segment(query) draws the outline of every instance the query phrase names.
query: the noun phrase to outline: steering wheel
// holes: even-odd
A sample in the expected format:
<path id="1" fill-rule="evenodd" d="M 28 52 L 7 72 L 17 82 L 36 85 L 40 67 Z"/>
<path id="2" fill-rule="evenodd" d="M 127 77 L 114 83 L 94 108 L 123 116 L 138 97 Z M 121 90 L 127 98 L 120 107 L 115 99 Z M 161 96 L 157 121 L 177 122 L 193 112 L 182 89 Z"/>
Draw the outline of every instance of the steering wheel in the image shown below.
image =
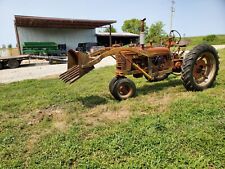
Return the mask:
<path id="1" fill-rule="evenodd" d="M 176 30 L 171 30 L 169 34 L 169 38 L 170 36 L 176 44 L 179 44 L 181 40 L 181 36 L 179 32 Z M 178 37 L 176 35 L 177 33 Z"/>

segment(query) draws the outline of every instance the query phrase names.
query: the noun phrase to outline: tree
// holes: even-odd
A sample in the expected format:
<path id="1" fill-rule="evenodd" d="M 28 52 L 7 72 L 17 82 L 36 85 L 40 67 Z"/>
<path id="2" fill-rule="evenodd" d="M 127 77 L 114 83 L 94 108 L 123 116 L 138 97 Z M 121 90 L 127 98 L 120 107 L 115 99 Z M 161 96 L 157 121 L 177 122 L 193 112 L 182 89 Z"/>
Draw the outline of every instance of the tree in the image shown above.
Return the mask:
<path id="1" fill-rule="evenodd" d="M 126 32 L 137 34 L 140 34 L 141 26 L 141 20 L 137 19 L 131 19 L 129 20 L 125 20 L 123 24 L 122 29 L 125 33 Z M 146 22 L 145 25 L 145 29 L 147 32 L 148 28 L 146 25 Z"/>
<path id="2" fill-rule="evenodd" d="M 164 25 L 163 22 L 159 21 L 155 23 L 150 26 L 147 37 L 146 38 L 146 42 L 148 42 L 152 41 L 154 43 L 160 44 L 162 39 L 165 38 L 166 34 L 166 33 L 163 29 Z"/>
<path id="3" fill-rule="evenodd" d="M 8 48 L 12 48 L 12 44 L 10 44 L 9 43 Z"/>
<path id="4" fill-rule="evenodd" d="M 115 28 L 112 26 L 111 28 L 111 32 L 114 33 L 116 33 L 117 32 Z M 110 27 L 106 27 L 108 28 L 104 28 L 106 29 L 102 32 L 110 32 Z"/>

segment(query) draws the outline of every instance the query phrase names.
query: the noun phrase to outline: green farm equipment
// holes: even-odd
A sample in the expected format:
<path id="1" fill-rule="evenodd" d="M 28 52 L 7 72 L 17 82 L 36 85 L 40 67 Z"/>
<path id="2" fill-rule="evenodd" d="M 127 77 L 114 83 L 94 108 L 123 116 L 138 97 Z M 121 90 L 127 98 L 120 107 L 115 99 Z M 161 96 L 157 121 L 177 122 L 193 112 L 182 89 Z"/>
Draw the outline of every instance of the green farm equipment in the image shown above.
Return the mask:
<path id="1" fill-rule="evenodd" d="M 65 51 L 61 51 L 63 50 L 59 49 L 59 45 L 57 43 L 53 42 L 24 42 L 23 49 L 23 54 L 38 55 L 56 56 L 59 56 L 63 54 L 61 53 L 65 53 Z"/>

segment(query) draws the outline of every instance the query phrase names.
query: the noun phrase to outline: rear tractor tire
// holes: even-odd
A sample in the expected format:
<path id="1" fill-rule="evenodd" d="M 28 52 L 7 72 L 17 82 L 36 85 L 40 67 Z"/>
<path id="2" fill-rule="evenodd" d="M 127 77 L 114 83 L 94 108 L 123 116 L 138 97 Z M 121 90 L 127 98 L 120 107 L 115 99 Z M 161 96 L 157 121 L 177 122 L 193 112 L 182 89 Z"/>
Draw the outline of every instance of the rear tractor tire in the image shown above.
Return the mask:
<path id="1" fill-rule="evenodd" d="M 0 70 L 3 69 L 3 65 L 0 61 Z"/>
<path id="2" fill-rule="evenodd" d="M 134 97 L 136 93 L 136 87 L 134 83 L 134 82 L 129 79 L 125 77 L 117 77 L 113 78 L 109 85 L 109 89 L 111 94 L 113 95 L 115 99 L 119 100 L 123 100 L 127 99 L 131 97 Z"/>
<path id="3" fill-rule="evenodd" d="M 212 87 L 212 86 L 216 79 L 217 73 L 218 75 L 219 65 L 219 57 L 217 52 L 215 48 L 210 45 L 204 44 L 197 46 L 190 51 L 187 55 L 183 61 L 181 78 L 183 82 L 184 87 L 189 91 L 201 91 L 208 88 Z"/>

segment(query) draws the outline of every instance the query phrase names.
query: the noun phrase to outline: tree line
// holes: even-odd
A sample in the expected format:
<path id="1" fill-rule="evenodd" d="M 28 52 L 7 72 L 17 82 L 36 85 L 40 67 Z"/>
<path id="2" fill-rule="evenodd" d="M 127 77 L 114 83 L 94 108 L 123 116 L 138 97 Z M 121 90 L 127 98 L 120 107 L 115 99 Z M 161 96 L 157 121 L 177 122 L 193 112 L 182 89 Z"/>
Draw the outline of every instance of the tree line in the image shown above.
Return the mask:
<path id="1" fill-rule="evenodd" d="M 147 35 L 145 40 L 147 44 L 148 43 L 151 42 L 156 43 L 160 43 L 167 35 L 163 28 L 164 26 L 163 22 L 162 21 L 158 21 L 158 22 L 152 24 L 148 27 L 145 22 L 145 31 L 146 35 Z M 123 32 L 127 32 L 135 34 L 140 34 L 141 26 L 141 21 L 139 19 L 135 19 L 135 18 L 133 19 L 125 20 L 121 28 Z M 112 33 L 117 32 L 117 31 L 113 26 L 112 29 Z M 108 28 L 107 28 L 103 31 L 105 32 L 109 32 L 111 30 Z"/>

